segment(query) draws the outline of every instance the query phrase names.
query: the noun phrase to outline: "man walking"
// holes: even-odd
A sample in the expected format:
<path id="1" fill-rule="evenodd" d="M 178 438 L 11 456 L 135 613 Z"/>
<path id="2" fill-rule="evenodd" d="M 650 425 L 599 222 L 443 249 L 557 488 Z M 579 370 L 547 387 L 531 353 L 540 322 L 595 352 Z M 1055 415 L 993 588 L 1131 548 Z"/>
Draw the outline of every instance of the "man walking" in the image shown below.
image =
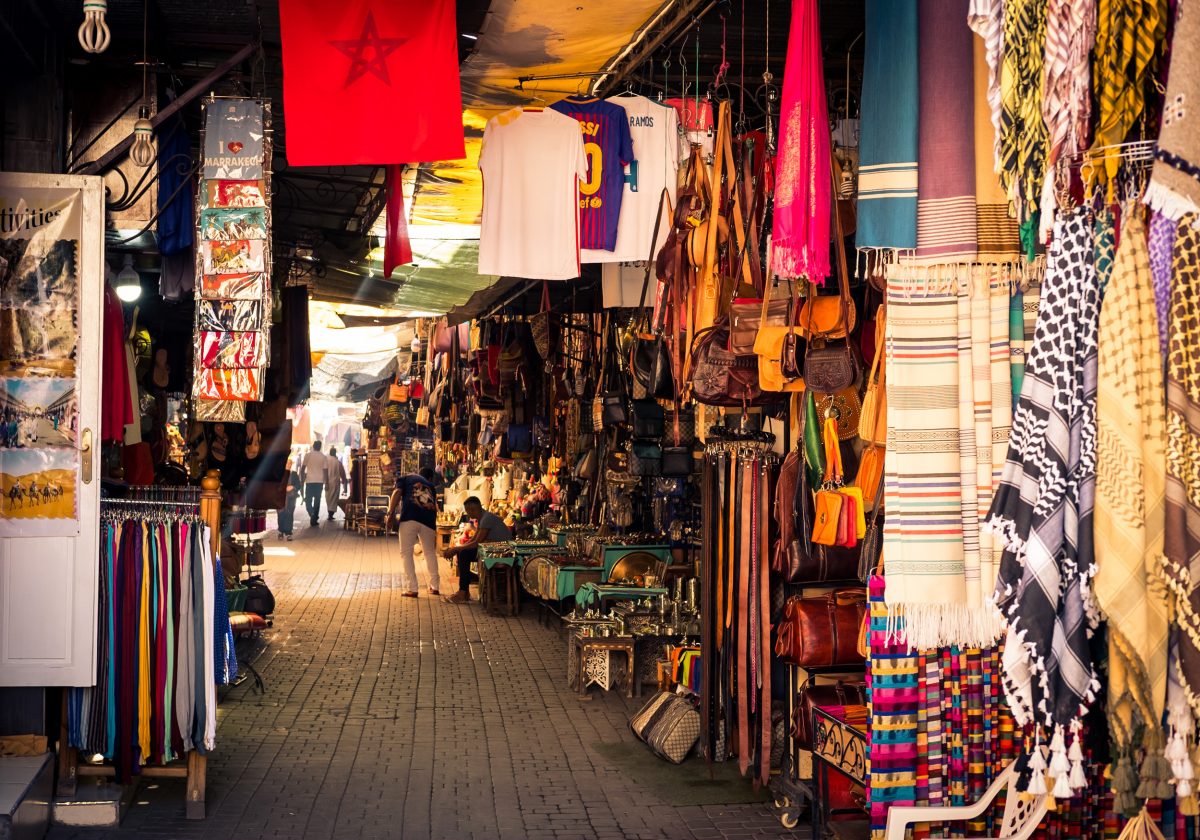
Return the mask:
<path id="1" fill-rule="evenodd" d="M 337 456 L 336 449 L 331 446 L 328 452 L 326 463 L 326 478 L 325 491 L 326 505 L 329 521 L 334 520 L 342 490 L 347 482 L 347 475 L 343 465 Z"/>
<path id="2" fill-rule="evenodd" d="M 327 472 L 327 457 L 321 452 L 322 446 L 321 441 L 316 441 L 304 459 L 302 469 L 305 486 L 305 507 L 309 514 L 311 526 L 315 527 L 319 525 L 319 518 L 321 499 L 325 491 Z"/>
<path id="3" fill-rule="evenodd" d="M 418 597 L 414 553 L 415 545 L 420 542 L 429 579 L 428 586 L 430 595 L 438 595 L 440 584 L 436 545 L 437 503 L 433 481 L 434 471 L 426 466 L 418 474 L 402 476 L 397 479 L 395 493 L 398 497 L 399 517 L 398 533 L 401 551 L 401 596 L 406 597 Z"/>

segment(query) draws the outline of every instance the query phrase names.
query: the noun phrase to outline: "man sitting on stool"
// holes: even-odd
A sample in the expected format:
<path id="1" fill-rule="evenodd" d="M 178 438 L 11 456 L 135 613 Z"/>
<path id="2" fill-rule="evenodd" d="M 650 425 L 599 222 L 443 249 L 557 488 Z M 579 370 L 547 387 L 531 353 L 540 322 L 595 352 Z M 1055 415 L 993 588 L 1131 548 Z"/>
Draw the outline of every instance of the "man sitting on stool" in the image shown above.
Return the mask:
<path id="1" fill-rule="evenodd" d="M 471 575 L 470 566 L 478 557 L 478 548 L 481 543 L 509 541 L 513 539 L 512 532 L 500 517 L 485 510 L 477 497 L 471 496 L 463 504 L 466 516 L 477 522 L 474 536 L 466 544 L 447 549 L 443 556 L 450 558 L 457 558 L 457 568 L 459 584 L 459 591 L 445 599 L 451 603 L 462 604 L 470 601 L 469 587 Z"/>

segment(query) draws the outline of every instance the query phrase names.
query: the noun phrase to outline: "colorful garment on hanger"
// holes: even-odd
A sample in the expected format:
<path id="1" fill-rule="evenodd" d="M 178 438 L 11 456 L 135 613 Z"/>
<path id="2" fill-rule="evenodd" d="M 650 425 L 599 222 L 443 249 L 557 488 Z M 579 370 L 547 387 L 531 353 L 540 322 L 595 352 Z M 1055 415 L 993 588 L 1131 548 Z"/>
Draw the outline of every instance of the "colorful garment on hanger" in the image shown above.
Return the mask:
<path id="1" fill-rule="evenodd" d="M 1185 6 L 1181 2 L 1177 7 L 1171 47 L 1171 70 L 1167 84 L 1160 132 L 1155 153 L 1156 159 L 1145 197 L 1146 203 L 1177 222 L 1187 213 L 1200 213 L 1200 123 L 1194 110 L 1200 99 L 1200 15 L 1182 13 Z"/>
<path id="2" fill-rule="evenodd" d="M 1004 461 L 1011 420 L 1010 292 L 1013 282 L 1004 268 L 983 266 L 945 276 L 902 264 L 889 266 L 886 335 L 888 426 L 885 491 L 884 555 L 887 563 L 889 607 L 906 616 L 910 643 L 920 649 L 955 643 L 992 644 L 1004 627 L 991 601 L 998 560 L 989 535 L 981 535 L 979 525 L 990 504 Z"/>
<path id="3" fill-rule="evenodd" d="M 1089 608 L 1088 581 L 1094 570 L 1092 527 L 1095 481 L 1097 343 L 1099 288 L 1093 262 L 1092 215 L 1086 208 L 1058 218 L 1048 260 L 1033 348 L 1030 353 L 1019 403 L 1015 411 L 1007 463 L 987 521 L 1004 551 L 995 595 L 1008 621 L 1004 665 L 1006 694 L 1018 723 L 1044 727 L 1043 740 L 1065 756 L 1067 739 L 1076 735 L 1081 718 L 1099 688 L 1087 643 L 1097 618 Z M 1063 774 L 1056 781 L 1055 796 L 1063 796 L 1078 788 L 1078 774 L 1072 771 L 1070 783 Z M 1029 784 L 1036 790 L 1040 774 L 1040 769 Z"/>
<path id="4" fill-rule="evenodd" d="M 786 277 L 804 277 L 821 285 L 830 272 L 829 254 L 832 185 L 830 176 L 831 148 L 822 54 L 818 0 L 794 0 L 780 114 L 780 132 L 773 214 L 772 247 L 772 267 L 776 274 Z"/>
<path id="5" fill-rule="evenodd" d="M 98 667 L 96 686 L 68 691 L 68 741 L 71 746 L 104 756 L 115 765 L 118 780 L 124 783 L 144 765 L 168 763 L 194 748 L 205 750 L 215 747 L 216 686 L 236 679 L 237 667 L 228 615 L 224 607 L 224 583 L 219 562 L 212 556 L 209 526 L 186 518 L 105 518 L 101 525 L 100 596 L 97 615 Z"/>
<path id="6" fill-rule="evenodd" d="M 963 114 L 973 113 L 973 84 L 964 83 L 973 75 L 973 35 L 967 24 L 968 0 L 918 0 L 919 39 L 919 98 L 918 165 L 921 175 L 918 186 L 917 259 L 934 263 L 974 261 L 978 252 L 977 235 L 973 122 L 964 123 Z"/>
<path id="7" fill-rule="evenodd" d="M 1143 744 L 1153 745 L 1157 738 L 1138 734 L 1143 726 L 1159 732 L 1166 696 L 1169 621 L 1163 555 L 1165 460 L 1165 401 L 1156 316 L 1143 217 L 1135 211 L 1128 219 L 1121 233 L 1121 245 L 1101 309 L 1098 348 L 1096 505 L 1095 526 L 1096 575 L 1092 583 L 1097 603 L 1108 622 L 1108 692 L 1106 701 L 1112 740 L 1120 754 Z M 1136 787 L 1123 775 L 1118 783 L 1117 797 L 1132 796 Z M 1131 803 L 1118 802 L 1118 809 L 1127 812 Z"/>
<path id="8" fill-rule="evenodd" d="M 1001 71 L 1000 180 L 1022 224 L 1022 245 L 1027 254 L 1032 255 L 1036 230 L 1030 221 L 1038 208 L 1046 168 L 1047 130 L 1042 114 L 1042 83 L 1047 9 L 1045 0 L 1008 0 L 1004 4 L 1004 34 Z"/>
<path id="9" fill-rule="evenodd" d="M 918 25 L 917 0 L 866 0 L 866 38 L 862 95 L 856 246 L 892 249 L 911 249 L 917 246 L 918 131 L 919 94 L 918 75 Z"/>
<path id="10" fill-rule="evenodd" d="M 1126 142 L 1145 111 L 1145 90 L 1156 69 L 1168 23 L 1167 0 L 1099 0 L 1092 84 L 1098 103 L 1093 151 Z M 1088 170 L 1089 177 L 1095 181 L 1111 183 L 1122 163 L 1121 155 L 1103 155 L 1103 163 Z M 1200 29 L 1192 29 L 1189 42 L 1181 31 L 1187 24 L 1182 21 L 1174 39 L 1176 45 L 1195 44 Z M 1176 66 L 1189 71 L 1194 54 L 1176 62 Z M 1164 113 L 1164 135 L 1168 124 Z"/>

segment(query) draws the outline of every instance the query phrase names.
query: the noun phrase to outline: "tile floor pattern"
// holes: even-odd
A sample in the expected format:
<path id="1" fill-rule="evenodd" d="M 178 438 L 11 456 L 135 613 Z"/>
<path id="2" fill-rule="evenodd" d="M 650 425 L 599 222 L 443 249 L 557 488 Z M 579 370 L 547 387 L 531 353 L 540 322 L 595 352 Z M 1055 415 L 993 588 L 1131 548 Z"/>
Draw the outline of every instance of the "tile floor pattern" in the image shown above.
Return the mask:
<path id="1" fill-rule="evenodd" d="M 278 599 L 275 621 L 257 665 L 268 685 L 265 697 L 250 692 L 250 682 L 229 690 L 221 703 L 218 748 L 209 761 L 206 821 L 184 820 L 181 781 L 165 780 L 141 790 L 118 832 L 55 827 L 50 840 L 209 838 L 304 840 L 311 838 L 486 839 L 606 840 L 789 837 L 766 805 L 672 807 L 636 787 L 588 747 L 591 742 L 633 738 L 627 724 L 631 705 L 613 693 L 584 703 L 565 687 L 565 642 L 555 629 L 540 627 L 530 607 L 518 618 L 487 617 L 477 605 L 458 607 L 424 595 L 415 601 L 398 596 L 399 549 L 395 539 L 365 538 L 342 530 L 340 521 L 297 532 L 294 542 L 268 541 L 266 576 Z M 442 590 L 453 591 L 444 560 Z"/>

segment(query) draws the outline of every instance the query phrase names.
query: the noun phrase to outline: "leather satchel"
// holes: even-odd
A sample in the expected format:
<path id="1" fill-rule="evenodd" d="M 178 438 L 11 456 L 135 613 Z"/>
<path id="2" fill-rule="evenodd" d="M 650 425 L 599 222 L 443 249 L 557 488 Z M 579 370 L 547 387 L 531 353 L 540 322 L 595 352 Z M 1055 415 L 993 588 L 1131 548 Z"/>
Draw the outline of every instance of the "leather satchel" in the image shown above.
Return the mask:
<path id="1" fill-rule="evenodd" d="M 804 357 L 803 377 L 808 390 L 829 394 L 835 393 L 855 386 L 859 378 L 859 366 L 853 344 L 846 337 L 834 339 L 811 339 Z"/>
<path id="2" fill-rule="evenodd" d="M 817 707 L 863 705 L 867 705 L 866 682 L 861 680 L 847 681 L 840 680 L 835 683 L 819 683 L 817 677 L 810 677 L 799 690 L 794 708 L 792 734 L 795 744 L 803 749 L 812 750 L 814 745 L 812 734 L 813 708 Z"/>
<path id="3" fill-rule="evenodd" d="M 766 401 L 758 380 L 758 358 L 755 354 L 739 355 L 727 349 L 729 337 L 728 327 L 722 324 L 699 331 L 694 338 L 691 356 L 692 394 L 698 402 L 708 405 L 739 408 L 751 405 L 758 405 Z"/>
<path id="4" fill-rule="evenodd" d="M 664 410 L 656 399 L 643 399 L 632 401 L 633 427 L 633 435 L 635 439 L 644 440 L 658 439 L 662 437 L 664 432 Z"/>
<path id="5" fill-rule="evenodd" d="M 756 353 L 756 342 L 763 327 L 786 327 L 791 319 L 791 301 L 787 299 L 734 298 L 730 308 L 731 331 L 730 336 L 730 349 L 740 355 Z"/>
<path id="6" fill-rule="evenodd" d="M 803 337 L 792 322 L 793 300 L 790 294 L 788 299 L 768 302 L 769 297 L 763 301 L 763 310 L 782 302 L 787 307 L 786 320 L 782 326 L 765 323 L 759 329 L 752 349 L 758 357 L 758 367 L 760 382 L 764 390 L 775 392 L 800 392 L 805 390 L 806 384 L 802 376 Z"/>
<path id="7" fill-rule="evenodd" d="M 794 584 L 852 580 L 857 576 L 863 544 L 853 548 L 813 544 L 807 536 L 811 534 L 814 517 L 814 497 L 808 480 L 808 470 L 800 462 L 794 494 L 791 498 L 794 515 L 793 536 L 790 542 L 781 545 L 782 554 L 777 561 L 776 571 L 780 571 L 788 582 Z"/>
<path id="8" fill-rule="evenodd" d="M 857 648 L 857 640 L 861 624 L 866 613 L 866 594 L 864 589 L 842 589 L 811 597 L 793 596 L 786 602 L 783 619 L 778 629 L 775 651 L 778 657 L 791 664 L 806 668 L 829 667 L 856 664 L 864 661 Z"/>

